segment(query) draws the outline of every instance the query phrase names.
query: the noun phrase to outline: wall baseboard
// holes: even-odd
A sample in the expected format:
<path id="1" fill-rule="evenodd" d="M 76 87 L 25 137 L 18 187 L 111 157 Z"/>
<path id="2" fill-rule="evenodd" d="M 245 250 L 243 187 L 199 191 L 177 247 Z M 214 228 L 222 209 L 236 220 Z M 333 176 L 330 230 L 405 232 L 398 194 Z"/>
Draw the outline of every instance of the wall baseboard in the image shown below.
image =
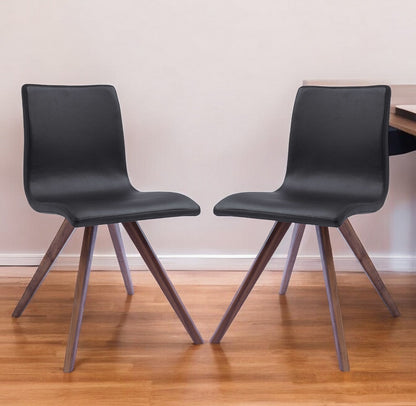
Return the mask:
<path id="1" fill-rule="evenodd" d="M 256 255 L 194 255 L 159 255 L 160 260 L 167 270 L 248 270 Z M 416 272 L 416 256 L 373 256 L 372 259 L 376 267 L 380 271 Z M 42 254 L 0 254 L 0 266 L 36 266 L 41 262 Z M 316 255 L 300 255 L 296 261 L 294 269 L 304 271 L 315 271 L 321 269 L 320 257 Z M 92 268 L 98 270 L 113 270 L 118 269 L 118 263 L 115 255 L 94 255 Z M 336 270 L 341 271 L 361 271 L 361 266 L 354 256 L 334 256 Z M 77 269 L 79 259 L 78 255 L 60 255 L 54 265 L 53 269 L 72 270 Z M 146 266 L 139 255 L 127 255 L 131 270 L 146 270 Z M 273 270 L 283 270 L 286 260 L 286 256 L 278 255 L 272 258 L 267 268 Z"/>

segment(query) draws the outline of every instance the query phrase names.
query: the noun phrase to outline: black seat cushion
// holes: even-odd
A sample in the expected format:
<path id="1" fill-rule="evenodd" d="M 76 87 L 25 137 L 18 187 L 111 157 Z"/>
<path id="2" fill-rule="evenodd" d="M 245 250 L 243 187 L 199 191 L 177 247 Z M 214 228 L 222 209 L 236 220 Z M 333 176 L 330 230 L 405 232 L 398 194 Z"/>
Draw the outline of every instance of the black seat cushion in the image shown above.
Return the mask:
<path id="1" fill-rule="evenodd" d="M 336 227 L 341 226 L 345 219 L 354 214 L 377 211 L 377 207 L 374 202 L 362 200 L 358 198 L 349 200 L 348 205 L 341 196 L 331 195 L 323 196 L 322 193 L 302 192 L 292 192 L 286 189 L 282 189 L 274 192 L 249 192 L 233 194 L 220 201 L 214 208 L 214 213 L 219 216 L 228 216 L 252 218 L 286 222 L 291 222 L 303 224 L 315 224 L 323 226 L 334 226 Z"/>
<path id="2" fill-rule="evenodd" d="M 325 226 L 340 226 L 346 218 L 354 214 L 374 212 L 382 206 L 386 197 L 388 188 L 388 153 L 387 138 L 390 89 L 386 86 L 356 87 L 318 87 L 313 86 L 299 88 L 293 112 L 289 148 L 288 162 L 286 176 L 282 186 L 275 192 L 250 192 L 234 194 L 225 198 L 214 207 L 214 214 L 221 216 L 235 216 Z"/>
<path id="3" fill-rule="evenodd" d="M 141 192 L 134 189 L 128 178 L 125 159 L 124 139 L 119 105 L 115 89 L 111 86 L 58 86 L 24 85 L 22 89 L 25 135 L 24 179 L 26 195 L 31 206 L 37 211 L 62 215 L 76 227 L 168 217 L 198 215 L 201 209 L 193 200 L 179 193 L 165 192 Z"/>
<path id="4" fill-rule="evenodd" d="M 58 196 L 54 199 L 48 199 L 44 201 L 37 201 L 31 205 L 39 212 L 53 213 L 61 215 L 68 219 L 73 226 L 77 227 L 152 219 L 168 217 L 187 216 L 194 216 L 200 214 L 200 208 L 193 200 L 179 193 L 167 192 L 143 192 L 132 189 L 118 192 L 96 193 L 85 193 L 73 194 L 65 196 Z"/>

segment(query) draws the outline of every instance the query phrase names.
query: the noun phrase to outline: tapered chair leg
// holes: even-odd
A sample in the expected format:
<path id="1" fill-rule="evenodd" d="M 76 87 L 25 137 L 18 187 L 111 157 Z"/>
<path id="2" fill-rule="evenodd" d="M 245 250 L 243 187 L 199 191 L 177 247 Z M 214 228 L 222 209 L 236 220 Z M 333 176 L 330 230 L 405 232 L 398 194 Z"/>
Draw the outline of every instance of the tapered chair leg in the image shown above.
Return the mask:
<path id="1" fill-rule="evenodd" d="M 134 290 L 129 267 L 121 235 L 120 230 L 119 224 L 108 224 L 108 227 L 113 244 L 122 275 L 127 293 L 129 295 L 134 295 Z"/>
<path id="2" fill-rule="evenodd" d="M 321 258 L 327 294 L 332 325 L 338 360 L 340 371 L 350 371 L 348 356 L 344 334 L 342 316 L 339 299 L 333 258 L 328 229 L 327 227 L 322 227 L 316 226 L 317 235 Z"/>
<path id="3" fill-rule="evenodd" d="M 154 277 L 171 305 L 195 344 L 202 344 L 203 340 L 191 317 L 187 311 L 178 294 L 162 265 L 155 254 L 146 237 L 138 224 L 134 222 L 122 223 L 125 229 L 138 250 L 147 266 Z"/>
<path id="4" fill-rule="evenodd" d="M 97 226 L 85 227 L 78 272 L 75 290 L 72 315 L 66 351 L 64 366 L 64 372 L 71 372 L 74 368 L 82 320 L 86 297 L 91 266 L 97 230 Z"/>
<path id="5" fill-rule="evenodd" d="M 53 240 L 42 260 L 30 282 L 26 288 L 24 293 L 13 312 L 11 317 L 19 317 L 22 313 L 43 281 L 55 260 L 69 239 L 74 230 L 74 228 L 69 221 L 65 219 Z"/>
<path id="6" fill-rule="evenodd" d="M 290 223 L 279 223 L 281 222 L 275 224 L 263 246 L 256 258 L 240 287 L 236 293 L 233 299 L 210 341 L 212 344 L 218 344 L 228 329 L 243 304 L 277 248 L 285 234 L 290 226 Z"/>
<path id="7" fill-rule="evenodd" d="M 368 277 L 379 295 L 389 310 L 393 317 L 397 317 L 400 316 L 400 312 L 398 308 L 382 280 L 369 256 L 354 230 L 348 218 L 339 228 L 339 230 L 359 261 Z"/>
<path id="8" fill-rule="evenodd" d="M 286 293 L 293 269 L 298 252 L 301 241 L 304 233 L 305 228 L 305 224 L 295 224 L 290 245 L 289 252 L 285 266 L 281 283 L 279 294 L 283 295 Z"/>

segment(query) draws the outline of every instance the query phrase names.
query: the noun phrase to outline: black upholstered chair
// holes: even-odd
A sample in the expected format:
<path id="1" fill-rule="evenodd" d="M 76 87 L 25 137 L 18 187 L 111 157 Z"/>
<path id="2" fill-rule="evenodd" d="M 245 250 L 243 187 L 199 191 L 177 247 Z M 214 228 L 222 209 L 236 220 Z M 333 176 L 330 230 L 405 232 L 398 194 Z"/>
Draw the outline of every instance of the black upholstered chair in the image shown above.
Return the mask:
<path id="1" fill-rule="evenodd" d="M 338 228 L 363 267 L 366 273 L 393 316 L 399 316 L 399 312 L 363 246 L 354 231 L 348 219 L 352 215 L 377 211 L 383 205 L 388 189 L 388 154 L 387 137 L 390 97 L 390 88 L 386 86 L 356 87 L 311 87 L 299 88 L 295 102 L 291 126 L 287 172 L 282 186 L 274 192 L 251 192 L 232 194 L 221 201 L 214 207 L 214 213 L 219 216 L 231 216 L 270 220 L 276 222 L 270 234 L 211 339 L 211 343 L 219 343 L 284 236 L 291 223 L 295 223 L 295 229 L 280 292 L 285 294 L 305 224 L 315 224 L 320 251 L 339 365 L 341 370 L 349 371 L 349 363 L 345 341 L 334 266 L 328 230 L 329 226 Z"/>
<path id="2" fill-rule="evenodd" d="M 166 273 L 136 221 L 140 220 L 182 216 L 197 216 L 201 210 L 193 200 L 179 193 L 165 192 L 140 192 L 131 185 L 127 174 L 123 133 L 120 109 L 115 89 L 111 86 L 58 86 L 24 85 L 22 89 L 25 137 L 24 166 L 24 185 L 27 198 L 34 211 L 62 215 L 65 219 L 13 313 L 13 318 L 21 315 L 75 228 L 85 227 L 71 321 L 64 366 L 64 372 L 71 372 L 74 367 L 95 239 L 98 225 L 107 224 L 114 244 L 128 294 L 133 294 L 133 288 L 121 238 L 118 223 L 122 224 L 195 344 L 201 344 L 203 340 Z"/>

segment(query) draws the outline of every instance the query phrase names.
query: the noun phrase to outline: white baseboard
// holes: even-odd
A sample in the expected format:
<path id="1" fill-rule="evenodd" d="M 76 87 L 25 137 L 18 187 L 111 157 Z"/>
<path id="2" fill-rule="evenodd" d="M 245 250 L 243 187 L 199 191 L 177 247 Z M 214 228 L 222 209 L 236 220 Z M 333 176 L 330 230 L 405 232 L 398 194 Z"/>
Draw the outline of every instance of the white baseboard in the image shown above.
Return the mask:
<path id="1" fill-rule="evenodd" d="M 194 255 L 159 255 L 160 260 L 167 270 L 248 270 L 256 255 Z M 373 256 L 372 259 L 376 267 L 380 271 L 416 272 L 416 256 Z M 41 262 L 42 254 L 0 254 L 0 266 L 36 266 Z M 312 271 L 321 269 L 320 257 L 316 255 L 301 255 L 296 259 L 295 270 Z M 118 263 L 115 255 L 94 255 L 92 268 L 102 270 L 113 270 L 118 269 Z M 341 271 L 357 271 L 362 270 L 359 263 L 354 256 L 334 256 L 336 270 Z M 77 268 L 79 259 L 78 255 L 60 255 L 54 265 L 54 269 L 72 270 Z M 140 255 L 127 255 L 131 270 L 143 270 L 147 269 Z M 286 256 L 279 255 L 273 257 L 266 269 L 283 270 L 286 260 Z"/>

